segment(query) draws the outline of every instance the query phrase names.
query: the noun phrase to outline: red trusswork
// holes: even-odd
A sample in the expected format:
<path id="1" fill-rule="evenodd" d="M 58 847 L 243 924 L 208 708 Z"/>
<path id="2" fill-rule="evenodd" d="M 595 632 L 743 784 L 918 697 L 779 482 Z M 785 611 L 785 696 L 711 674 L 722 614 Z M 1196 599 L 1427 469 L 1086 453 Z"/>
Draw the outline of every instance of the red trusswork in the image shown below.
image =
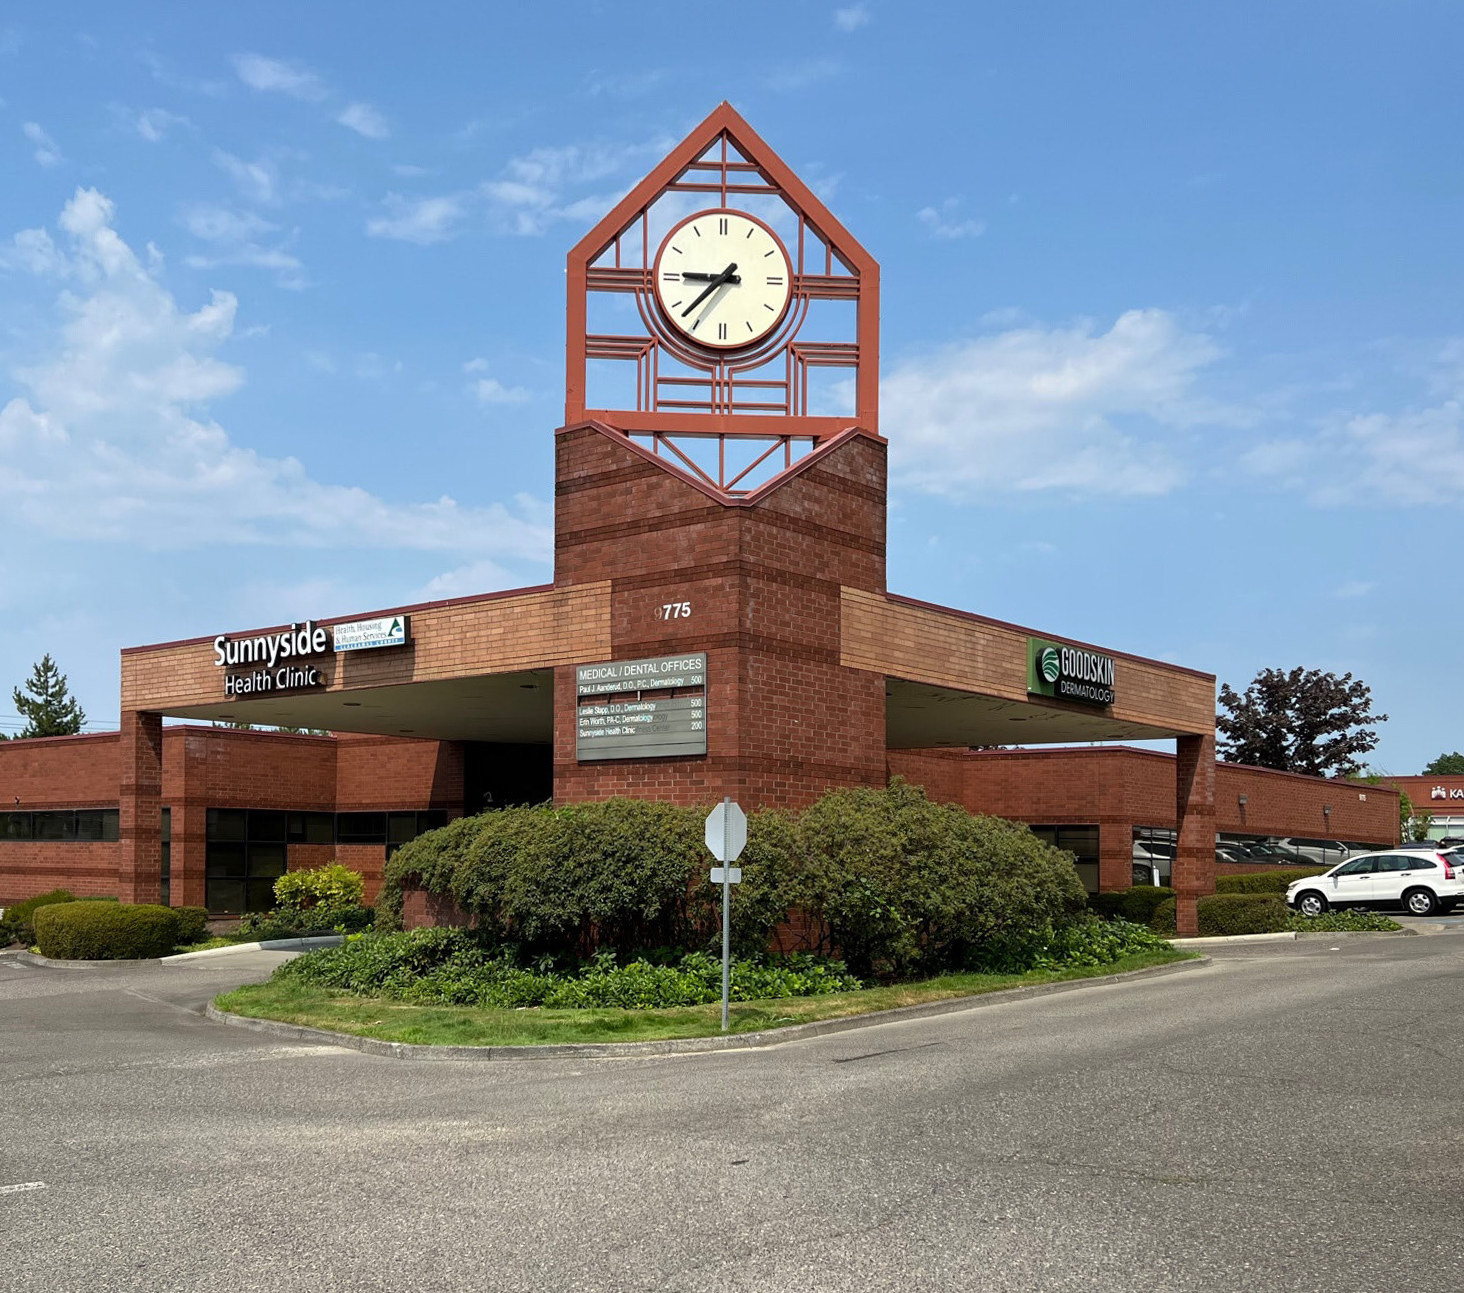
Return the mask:
<path id="1" fill-rule="evenodd" d="M 878 264 L 730 105 L 723 102 L 571 250 L 568 257 L 566 427 L 593 421 L 609 426 L 731 501 L 758 487 L 829 437 L 851 428 L 878 433 Z M 792 297 L 773 332 L 740 351 L 698 347 L 667 322 L 658 305 L 651 275 L 660 237 L 692 209 L 744 209 L 780 237 L 793 268 Z M 589 407 L 589 361 L 633 365 L 635 398 L 628 409 Z M 813 409 L 809 372 L 818 368 L 844 370 L 854 393 L 852 413 L 833 417 Z M 606 303 L 605 294 L 629 295 L 633 304 L 614 333 L 590 331 L 591 305 Z M 812 307 L 820 301 L 853 303 L 853 337 L 818 335 L 826 325 Z"/>

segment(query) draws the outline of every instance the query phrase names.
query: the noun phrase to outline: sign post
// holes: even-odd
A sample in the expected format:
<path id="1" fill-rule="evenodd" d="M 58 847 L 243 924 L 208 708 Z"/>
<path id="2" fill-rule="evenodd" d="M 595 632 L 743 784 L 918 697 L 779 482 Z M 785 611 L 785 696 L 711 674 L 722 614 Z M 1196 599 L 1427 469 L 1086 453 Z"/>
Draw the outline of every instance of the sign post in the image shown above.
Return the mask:
<path id="1" fill-rule="evenodd" d="M 705 841 L 714 858 L 723 864 L 711 870 L 711 882 L 722 886 L 723 961 L 722 974 L 722 1031 L 727 1032 L 729 1024 L 730 963 L 730 885 L 741 883 L 741 868 L 730 866 L 742 853 L 747 839 L 747 818 L 742 808 L 728 797 L 708 814 L 705 826 Z"/>

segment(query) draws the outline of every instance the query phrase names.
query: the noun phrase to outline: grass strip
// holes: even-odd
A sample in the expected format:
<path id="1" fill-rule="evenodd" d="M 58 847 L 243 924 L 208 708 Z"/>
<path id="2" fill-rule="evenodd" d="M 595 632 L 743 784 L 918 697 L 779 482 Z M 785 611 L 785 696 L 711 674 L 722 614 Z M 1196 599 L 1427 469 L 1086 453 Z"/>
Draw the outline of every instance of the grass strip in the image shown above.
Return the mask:
<path id="1" fill-rule="evenodd" d="M 219 1010 L 388 1041 L 436 1045 L 491 1046 L 668 1040 L 719 1035 L 720 1003 L 660 1010 L 589 1009 L 581 1010 L 532 1008 L 515 1010 L 416 1005 L 379 997 L 360 997 L 303 984 L 270 981 L 237 989 L 215 999 Z M 1195 954 L 1171 950 L 1134 954 L 1107 965 L 1003 975 L 968 973 L 945 975 L 922 981 L 825 996 L 731 1003 L 730 1032 L 746 1033 L 1000 991 L 1007 988 L 1085 979 L 1192 959 Z"/>

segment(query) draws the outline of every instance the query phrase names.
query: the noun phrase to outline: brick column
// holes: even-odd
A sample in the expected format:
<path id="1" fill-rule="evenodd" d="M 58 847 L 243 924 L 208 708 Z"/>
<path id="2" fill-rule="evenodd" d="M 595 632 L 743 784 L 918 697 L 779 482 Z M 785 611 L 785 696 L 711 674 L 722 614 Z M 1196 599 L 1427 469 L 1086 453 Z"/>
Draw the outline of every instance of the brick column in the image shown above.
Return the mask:
<path id="1" fill-rule="evenodd" d="M 1203 736 L 1183 736 L 1176 739 L 1176 788 L 1177 848 L 1172 880 L 1177 900 L 1177 934 L 1181 937 L 1193 937 L 1198 933 L 1197 898 L 1214 893 L 1215 873 L 1215 738 L 1211 732 Z"/>
<path id="2" fill-rule="evenodd" d="M 161 854 L 162 721 L 159 714 L 127 710 L 121 714 L 119 808 L 119 898 L 124 902 L 158 903 L 160 897 Z"/>

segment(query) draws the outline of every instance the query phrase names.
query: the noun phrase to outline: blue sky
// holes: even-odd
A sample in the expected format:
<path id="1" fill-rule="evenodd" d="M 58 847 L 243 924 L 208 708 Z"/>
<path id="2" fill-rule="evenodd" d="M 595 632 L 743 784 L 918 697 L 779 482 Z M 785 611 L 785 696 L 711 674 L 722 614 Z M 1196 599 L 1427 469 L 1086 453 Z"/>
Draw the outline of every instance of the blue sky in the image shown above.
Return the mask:
<path id="1" fill-rule="evenodd" d="M 1449 3 L 995 5 L 743 3 L 735 9 L 649 2 L 623 5 L 72 5 L 29 8 L 0 22 L 0 723 L 15 727 L 8 690 L 49 649 L 98 728 L 116 723 L 118 647 L 548 580 L 552 431 L 562 418 L 564 252 L 606 208 L 721 98 L 730 99 L 883 264 L 882 424 L 892 446 L 891 589 L 1210 671 L 1239 687 L 1263 666 L 1351 669 L 1390 716 L 1374 764 L 1401 774 L 1464 742 L 1454 663 L 1460 632 L 1458 499 L 1464 488 L 1464 137 L 1457 61 L 1464 16 Z"/>

